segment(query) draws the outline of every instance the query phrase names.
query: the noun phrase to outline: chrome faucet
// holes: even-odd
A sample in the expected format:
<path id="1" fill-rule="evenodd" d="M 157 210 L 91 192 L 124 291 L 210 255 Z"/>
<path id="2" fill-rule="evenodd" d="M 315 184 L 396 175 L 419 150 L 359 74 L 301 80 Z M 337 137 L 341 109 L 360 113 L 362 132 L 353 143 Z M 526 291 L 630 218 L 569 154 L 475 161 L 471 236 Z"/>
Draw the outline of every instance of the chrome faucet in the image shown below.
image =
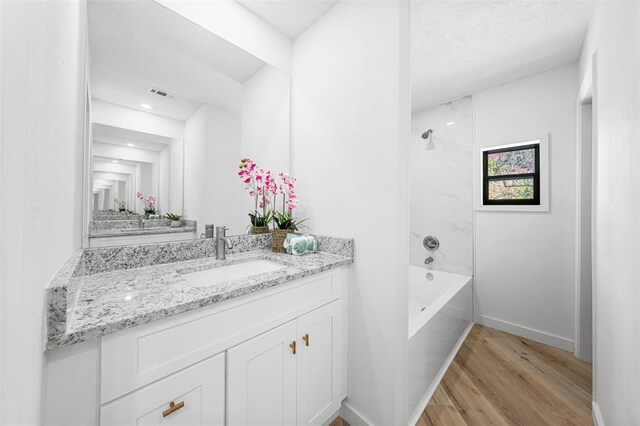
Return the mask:
<path id="1" fill-rule="evenodd" d="M 433 257 L 430 256 L 426 258 L 424 262 L 427 265 L 431 264 L 434 260 Z"/>
<path id="2" fill-rule="evenodd" d="M 226 257 L 226 248 L 233 249 L 233 244 L 226 235 L 227 228 L 223 226 L 221 227 L 216 227 L 216 260 L 224 260 Z"/>

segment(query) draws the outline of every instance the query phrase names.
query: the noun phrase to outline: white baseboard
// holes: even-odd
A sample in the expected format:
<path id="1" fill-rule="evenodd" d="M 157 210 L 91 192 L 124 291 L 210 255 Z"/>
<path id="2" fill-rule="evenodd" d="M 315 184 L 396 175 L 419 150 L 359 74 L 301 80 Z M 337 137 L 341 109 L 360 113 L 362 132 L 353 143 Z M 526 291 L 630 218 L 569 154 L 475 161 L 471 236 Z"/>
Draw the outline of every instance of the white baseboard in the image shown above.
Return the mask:
<path id="1" fill-rule="evenodd" d="M 516 324 L 482 315 L 476 318 L 477 323 L 483 325 L 523 337 L 558 348 L 569 351 L 573 353 L 574 349 L 574 341 L 570 339 L 544 332 Z"/>
<path id="2" fill-rule="evenodd" d="M 349 425 L 354 426 L 374 426 L 374 423 L 368 419 L 354 407 L 350 403 L 345 400 L 342 403 L 339 413 L 341 418 L 346 421 Z"/>
<path id="3" fill-rule="evenodd" d="M 431 384 L 425 393 L 411 417 L 409 423 L 409 425 L 415 426 L 417 423 L 422 413 L 426 408 L 432 397 L 458 352 L 475 323 L 471 321 L 460 337 Z"/>
<path id="4" fill-rule="evenodd" d="M 592 403 L 592 414 L 594 425 L 595 426 L 605 426 L 605 424 L 603 420 L 601 411 L 600 411 L 598 403 L 594 400 Z"/>
<path id="5" fill-rule="evenodd" d="M 334 414 L 330 416 L 328 420 L 322 423 L 322 426 L 329 426 L 338 418 L 340 411 L 339 413 L 339 410 L 334 413 Z"/>

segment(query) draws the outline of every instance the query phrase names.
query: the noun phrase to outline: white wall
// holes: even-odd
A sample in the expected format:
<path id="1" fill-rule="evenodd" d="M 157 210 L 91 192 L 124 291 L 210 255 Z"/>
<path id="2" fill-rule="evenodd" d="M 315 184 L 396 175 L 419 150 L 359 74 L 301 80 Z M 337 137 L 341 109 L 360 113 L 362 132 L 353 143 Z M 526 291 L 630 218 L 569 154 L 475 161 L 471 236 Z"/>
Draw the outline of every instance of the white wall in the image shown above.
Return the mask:
<path id="1" fill-rule="evenodd" d="M 198 236 L 204 231 L 204 224 L 224 225 L 229 228 L 229 235 L 242 233 L 249 222 L 247 213 L 243 207 L 244 187 L 237 174 L 240 157 L 241 120 L 240 116 L 205 105 L 187 120 L 185 132 L 185 172 L 184 176 L 185 198 L 185 215 L 190 219 L 198 221 Z"/>
<path id="2" fill-rule="evenodd" d="M 201 216 L 203 209 L 203 201 L 202 197 L 206 164 L 204 160 L 205 144 L 205 124 L 204 109 L 200 108 L 185 122 L 184 145 L 184 213 L 187 218 L 198 221 L 198 229 L 197 234 L 199 235 L 203 232 L 205 221 Z"/>
<path id="3" fill-rule="evenodd" d="M 569 350 L 573 350 L 574 324 L 575 168 L 576 109 L 575 105 L 578 87 L 578 66 L 574 64 L 479 92 L 474 97 L 475 129 L 474 156 L 479 156 L 481 148 L 534 139 L 549 132 L 550 158 L 550 209 L 549 213 L 475 211 L 475 262 L 476 320 L 482 323 Z M 480 191 L 479 173 L 474 172 L 474 191 Z"/>
<path id="4" fill-rule="evenodd" d="M 168 212 L 166 206 L 164 209 L 165 213 L 170 212 L 177 214 L 183 214 L 183 201 L 184 179 L 184 145 L 183 140 L 173 140 L 170 145 L 169 159 L 170 163 L 169 168 L 169 197 Z"/>
<path id="5" fill-rule="evenodd" d="M 1 281 L 0 294 L 1 389 L 0 424 L 31 425 L 44 423 L 42 407 L 46 404 L 46 363 L 42 348 L 44 287 L 74 248 L 80 246 L 80 234 L 76 230 L 83 220 L 78 200 L 83 198 L 78 181 L 82 175 L 83 160 L 76 155 L 82 148 L 85 79 L 86 2 L 73 2 L 0 2 L 1 123 L 0 158 L 0 219 L 2 238 L 0 242 Z"/>
<path id="6" fill-rule="evenodd" d="M 406 355 L 407 334 L 406 267 L 408 263 L 408 208 L 406 171 L 407 165 L 406 147 L 409 142 L 410 118 L 408 78 L 408 15 L 403 2 L 340 2 L 294 41 L 293 64 L 293 154 L 294 172 L 298 178 L 299 194 L 314 233 L 355 238 L 355 264 L 349 268 L 349 290 L 348 405 L 374 424 L 406 424 L 406 403 L 402 396 L 405 390 L 403 363 Z M 351 424 L 356 424 L 350 412 L 342 413 Z"/>
<path id="7" fill-rule="evenodd" d="M 592 240 L 596 250 L 593 267 L 595 294 L 594 314 L 595 322 L 594 373 L 594 415 L 598 415 L 600 424 L 613 425 L 640 424 L 640 360 L 640 311 L 638 307 L 640 299 L 638 247 L 640 200 L 640 188 L 637 167 L 640 162 L 640 29 L 640 4 L 636 2 L 603 2 L 597 6 L 590 26 L 580 62 L 581 79 L 590 70 L 592 54 L 597 51 L 597 62 L 594 68 L 594 86 L 595 138 L 597 160 L 595 225 L 596 230 Z"/>
<path id="8" fill-rule="evenodd" d="M 473 106 L 472 97 L 468 96 L 425 110 L 412 113 L 412 136 L 409 146 L 410 156 L 410 265 L 424 266 L 424 259 L 431 255 L 435 260 L 431 265 L 434 269 L 469 275 L 473 274 L 473 208 L 472 187 L 473 183 L 472 162 L 473 127 Z M 427 251 L 423 245 L 423 239 L 428 235 L 436 236 L 440 242 L 440 248 L 434 252 Z M 420 136 L 429 129 L 434 129 L 430 143 Z"/>
<path id="9" fill-rule="evenodd" d="M 226 40 L 270 64 L 288 73 L 291 71 L 291 57 L 292 41 L 264 20 L 251 12 L 240 4 L 232 0 L 221 0 L 208 2 L 196 1 L 168 0 L 156 0 L 157 2 Z"/>
<path id="10" fill-rule="evenodd" d="M 177 139 L 182 139 L 184 132 L 184 122 L 178 120 L 125 107 L 102 101 L 98 99 L 92 99 L 91 112 L 91 118 L 92 122 L 111 126 L 126 129 Z"/>
<path id="11" fill-rule="evenodd" d="M 159 180 L 158 187 L 158 208 L 164 213 L 177 213 L 170 210 L 169 188 L 170 184 L 170 147 L 168 146 L 159 152 L 158 173 Z"/>
<path id="12" fill-rule="evenodd" d="M 243 84 L 242 97 L 242 129 L 241 156 L 251 158 L 262 167 L 277 172 L 290 172 L 290 107 L 291 81 L 289 76 L 283 72 L 269 65 L 265 65 Z"/>
<path id="13" fill-rule="evenodd" d="M 123 159 L 132 161 L 152 163 L 158 163 L 160 160 L 160 156 L 159 152 L 129 147 L 120 146 L 106 143 L 102 143 L 94 140 L 92 150 L 92 154 L 99 157 Z"/>

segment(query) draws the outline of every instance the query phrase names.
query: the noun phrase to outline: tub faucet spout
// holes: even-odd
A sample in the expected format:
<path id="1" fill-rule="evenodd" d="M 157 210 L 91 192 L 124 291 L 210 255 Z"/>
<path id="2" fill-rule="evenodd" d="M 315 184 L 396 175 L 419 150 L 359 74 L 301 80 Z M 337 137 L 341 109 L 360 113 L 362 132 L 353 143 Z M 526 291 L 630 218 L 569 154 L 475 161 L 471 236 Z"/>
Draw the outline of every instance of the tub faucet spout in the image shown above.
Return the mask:
<path id="1" fill-rule="evenodd" d="M 427 265 L 432 264 L 434 260 L 433 257 L 430 256 L 426 258 L 424 262 Z"/>

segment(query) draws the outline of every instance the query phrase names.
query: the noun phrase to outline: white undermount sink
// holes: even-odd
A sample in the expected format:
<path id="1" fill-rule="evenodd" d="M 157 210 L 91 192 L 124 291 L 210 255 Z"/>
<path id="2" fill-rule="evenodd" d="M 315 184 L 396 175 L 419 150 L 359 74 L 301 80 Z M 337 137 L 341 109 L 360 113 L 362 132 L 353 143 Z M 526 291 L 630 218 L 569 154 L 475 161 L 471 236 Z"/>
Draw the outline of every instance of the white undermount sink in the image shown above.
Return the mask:
<path id="1" fill-rule="evenodd" d="M 252 276 L 274 271 L 285 268 L 287 266 L 267 260 L 254 260 L 247 262 L 241 263 L 215 268 L 183 274 L 182 276 L 188 284 L 197 287 L 205 287 Z"/>

